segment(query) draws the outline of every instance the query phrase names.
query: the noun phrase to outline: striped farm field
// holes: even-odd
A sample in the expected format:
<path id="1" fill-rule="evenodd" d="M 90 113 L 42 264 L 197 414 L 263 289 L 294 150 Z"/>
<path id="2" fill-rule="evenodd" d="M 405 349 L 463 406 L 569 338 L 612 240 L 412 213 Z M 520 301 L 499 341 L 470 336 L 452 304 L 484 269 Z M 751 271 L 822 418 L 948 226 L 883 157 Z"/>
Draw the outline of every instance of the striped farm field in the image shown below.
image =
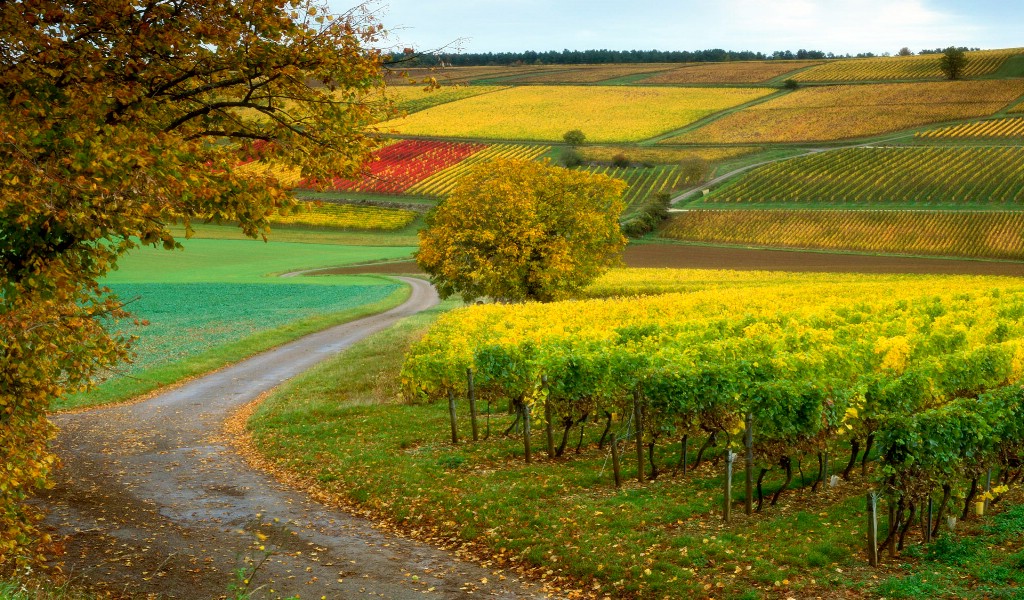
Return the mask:
<path id="1" fill-rule="evenodd" d="M 667 139 L 661 143 L 744 143 L 827 141 L 872 136 L 938 122 L 989 116 L 1024 94 L 1024 80 L 981 80 L 808 87 L 722 117 L 694 131 Z"/>
<path id="2" fill-rule="evenodd" d="M 284 225 L 296 225 L 316 228 L 379 231 L 393 231 L 406 227 L 415 219 L 416 213 L 410 210 L 378 207 L 379 206 L 326 203 L 301 202 L 299 212 L 288 215 L 276 215 L 270 218 L 271 224 Z"/>
<path id="3" fill-rule="evenodd" d="M 690 183 L 681 169 L 675 166 L 661 166 L 645 168 L 641 167 L 618 167 L 605 166 L 601 167 L 591 167 L 586 170 L 626 181 L 627 187 L 622 199 L 626 205 L 626 214 L 635 205 L 660 192 L 671 192 L 685 186 Z"/>
<path id="4" fill-rule="evenodd" d="M 614 161 L 616 156 L 622 155 L 632 162 L 644 164 L 675 164 L 692 160 L 702 160 L 711 163 L 758 152 L 762 148 L 754 147 L 722 147 L 700 148 L 673 148 L 652 146 L 634 147 L 588 145 L 578 148 L 585 161 L 610 162 Z"/>
<path id="5" fill-rule="evenodd" d="M 412 113 L 450 102 L 478 95 L 506 89 L 502 86 L 446 86 L 436 89 L 426 89 L 422 86 L 401 86 L 388 88 L 388 95 L 395 99 L 397 109 L 408 113 Z"/>
<path id="6" fill-rule="evenodd" d="M 504 83 L 525 84 L 577 84 L 596 83 L 617 78 L 661 72 L 678 66 L 673 64 L 643 63 L 627 65 L 622 64 L 602 65 L 563 65 L 561 70 L 539 73 L 535 72 L 521 76 L 499 80 Z"/>
<path id="7" fill-rule="evenodd" d="M 886 57 L 836 60 L 798 74 L 793 78 L 798 81 L 834 82 L 908 79 L 939 79 L 944 77 L 939 67 L 941 54 L 925 54 L 927 55 Z M 1024 53 L 1024 49 L 1003 49 L 966 52 L 967 61 L 963 77 L 977 77 L 993 73 L 1010 57 Z"/>
<path id="8" fill-rule="evenodd" d="M 1024 260 L 1024 212 L 914 211 L 753 210 L 695 210 L 675 214 L 661 233 L 664 237 L 683 241 L 813 249 L 842 250 L 881 253 Z"/>
<path id="9" fill-rule="evenodd" d="M 742 61 L 715 63 L 696 63 L 653 75 L 636 82 L 643 84 L 727 83 L 761 83 L 793 71 L 820 64 L 823 61 L 797 61 L 773 60 L 771 61 Z"/>
<path id="10" fill-rule="evenodd" d="M 383 194 L 403 194 L 411 187 L 429 177 L 487 148 L 487 144 L 423 140 L 403 140 L 386 146 L 376 151 L 368 167 L 369 173 L 359 181 L 336 179 L 328 184 L 329 189 L 340 191 L 367 192 Z M 311 182 L 300 182 L 298 187 L 312 187 Z"/>
<path id="11" fill-rule="evenodd" d="M 382 125 L 404 135 L 507 140 L 560 141 L 567 130 L 581 129 L 590 142 L 623 142 L 640 141 L 685 126 L 713 113 L 774 93 L 772 88 L 702 88 L 599 86 L 521 86 L 472 97 L 437 106 Z"/>
<path id="12" fill-rule="evenodd" d="M 477 164 L 498 159 L 515 160 L 535 160 L 550 150 L 550 146 L 538 145 L 493 144 L 454 165 L 436 173 L 414 185 L 407 190 L 408 194 L 431 196 L 444 196 L 450 193 L 463 175 Z"/>
<path id="13" fill-rule="evenodd" d="M 931 138 L 962 138 L 973 139 L 996 138 L 1024 138 L 1024 116 L 1016 118 L 1009 118 L 995 119 L 950 126 L 917 133 L 914 137 Z"/>
<path id="14" fill-rule="evenodd" d="M 713 192 L 704 201 L 719 204 L 797 204 L 920 205 L 949 204 L 961 206 L 1024 205 L 1024 147 L 1015 146 L 986 147 L 856 147 L 804 156 L 767 165 L 754 170 L 734 183 Z"/>

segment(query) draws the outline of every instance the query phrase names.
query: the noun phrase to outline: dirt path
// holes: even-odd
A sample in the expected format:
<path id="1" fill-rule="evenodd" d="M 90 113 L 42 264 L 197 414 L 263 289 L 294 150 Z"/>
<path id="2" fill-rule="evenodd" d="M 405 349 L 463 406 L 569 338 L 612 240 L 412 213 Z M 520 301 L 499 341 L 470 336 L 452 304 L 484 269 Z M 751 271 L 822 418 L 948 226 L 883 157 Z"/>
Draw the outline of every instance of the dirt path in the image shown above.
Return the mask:
<path id="1" fill-rule="evenodd" d="M 508 574 L 497 574 L 427 545 L 382 533 L 367 521 L 320 504 L 252 469 L 219 438 L 226 416 L 265 391 L 404 317 L 433 306 L 438 300 L 432 288 L 421 280 L 405 279 L 413 288 L 411 299 L 397 309 L 311 335 L 143 402 L 55 417 L 61 431 L 55 446 L 65 465 L 58 474 L 56 487 L 42 500 L 49 512 L 48 523 L 67 538 L 64 571 L 81 580 L 130 597 L 199 599 L 224 597 L 246 557 L 270 556 L 251 579 L 256 598 L 430 598 L 494 597 L 510 599 L 544 597 Z"/>

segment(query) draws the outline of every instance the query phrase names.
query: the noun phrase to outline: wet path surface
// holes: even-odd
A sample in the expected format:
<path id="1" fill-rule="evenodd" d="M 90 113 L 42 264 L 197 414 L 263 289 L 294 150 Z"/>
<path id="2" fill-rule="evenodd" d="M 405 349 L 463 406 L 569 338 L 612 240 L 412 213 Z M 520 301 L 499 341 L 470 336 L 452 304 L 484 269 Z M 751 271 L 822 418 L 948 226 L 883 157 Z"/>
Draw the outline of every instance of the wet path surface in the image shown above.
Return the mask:
<path id="1" fill-rule="evenodd" d="M 402 318 L 437 304 L 437 296 L 426 281 L 407 279 L 414 292 L 406 303 L 391 311 L 311 335 L 140 403 L 56 416 L 60 432 L 55 449 L 64 462 L 55 487 L 43 500 L 49 513 L 47 522 L 66 538 L 63 569 L 77 579 L 127 596 L 199 599 L 231 596 L 230 585 L 245 585 L 235 571 L 249 564 L 262 562 L 248 584 L 254 598 L 461 598 L 465 597 L 540 598 L 544 595 L 507 574 L 499 574 L 459 559 L 445 551 L 379 531 L 366 520 L 323 505 L 253 469 L 221 439 L 223 422 L 232 412 L 278 384 Z"/>

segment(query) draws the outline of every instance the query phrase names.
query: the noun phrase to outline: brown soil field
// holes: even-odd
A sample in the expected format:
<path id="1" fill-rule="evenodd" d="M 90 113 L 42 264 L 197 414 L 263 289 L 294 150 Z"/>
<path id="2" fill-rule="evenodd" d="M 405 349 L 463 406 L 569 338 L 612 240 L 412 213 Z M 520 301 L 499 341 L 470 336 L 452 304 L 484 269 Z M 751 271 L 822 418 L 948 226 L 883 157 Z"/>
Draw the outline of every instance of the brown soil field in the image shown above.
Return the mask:
<path id="1" fill-rule="evenodd" d="M 1024 277 L 1024 262 L 967 260 L 959 259 L 864 255 L 761 249 L 735 248 L 665 244 L 630 245 L 623 256 L 626 266 L 633 267 L 786 271 L 793 272 L 888 273 L 1015 276 Z M 359 274 L 366 273 L 399 274 L 422 273 L 413 260 L 356 266 L 318 271 L 310 274 Z"/>

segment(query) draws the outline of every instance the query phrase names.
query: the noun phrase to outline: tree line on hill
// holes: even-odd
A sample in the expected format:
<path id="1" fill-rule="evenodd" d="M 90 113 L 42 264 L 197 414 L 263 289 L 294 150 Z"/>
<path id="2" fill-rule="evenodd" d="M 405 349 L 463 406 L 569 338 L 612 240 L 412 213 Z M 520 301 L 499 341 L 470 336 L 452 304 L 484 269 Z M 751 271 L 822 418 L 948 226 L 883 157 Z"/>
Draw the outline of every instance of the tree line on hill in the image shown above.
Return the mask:
<path id="1" fill-rule="evenodd" d="M 712 62 L 774 60 L 811 60 L 841 58 L 866 58 L 880 56 L 891 56 L 888 52 L 880 54 L 867 52 L 854 55 L 827 53 L 819 50 L 775 51 L 770 54 L 751 51 L 733 51 L 721 49 L 710 49 L 689 51 L 633 50 L 628 51 L 601 49 L 579 50 L 565 49 L 561 51 L 490 52 L 449 54 L 443 53 L 428 53 L 411 56 L 406 53 L 397 53 L 393 58 L 393 63 L 401 63 L 403 67 L 468 66 L 509 66 L 533 64 L 607 64 Z M 923 50 L 918 54 L 942 53 L 944 49 Z M 913 54 L 907 47 L 899 51 L 900 55 Z"/>

